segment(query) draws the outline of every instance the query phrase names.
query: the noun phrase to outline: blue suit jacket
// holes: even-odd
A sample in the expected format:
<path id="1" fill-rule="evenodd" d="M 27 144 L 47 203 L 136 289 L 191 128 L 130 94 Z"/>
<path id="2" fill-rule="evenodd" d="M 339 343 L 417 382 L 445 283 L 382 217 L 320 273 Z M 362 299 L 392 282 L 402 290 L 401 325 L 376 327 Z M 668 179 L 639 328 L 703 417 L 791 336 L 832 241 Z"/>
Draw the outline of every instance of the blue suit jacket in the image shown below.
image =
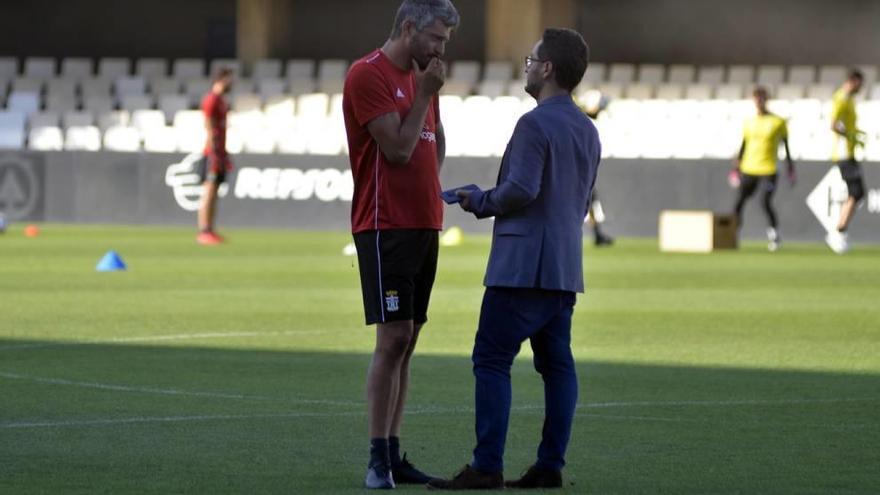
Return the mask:
<path id="1" fill-rule="evenodd" d="M 583 221 L 600 164 L 601 149 L 597 131 L 591 120 L 583 114 L 567 94 L 546 99 L 519 120 L 503 157 L 496 188 L 485 191 L 475 191 L 469 195 L 469 209 L 479 218 L 495 216 L 492 246 L 484 283 L 488 287 L 510 287 L 583 292 Z"/>

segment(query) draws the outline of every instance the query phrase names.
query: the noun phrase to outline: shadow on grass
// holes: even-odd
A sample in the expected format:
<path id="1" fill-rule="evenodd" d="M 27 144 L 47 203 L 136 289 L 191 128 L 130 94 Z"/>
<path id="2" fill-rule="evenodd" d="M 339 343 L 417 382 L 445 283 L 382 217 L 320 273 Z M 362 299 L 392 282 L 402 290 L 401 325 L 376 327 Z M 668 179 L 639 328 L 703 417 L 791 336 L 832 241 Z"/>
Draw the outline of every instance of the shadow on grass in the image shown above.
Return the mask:
<path id="1" fill-rule="evenodd" d="M 358 493 L 368 450 L 362 386 L 370 355 L 225 349 L 206 347 L 166 347 L 0 340 L 0 493 Z M 580 361 L 581 401 L 569 451 L 566 481 L 570 493 L 875 493 L 880 484 L 880 414 L 880 376 L 811 372 L 662 366 Z M 417 355 L 413 363 L 413 387 L 403 434 L 405 450 L 416 464 L 434 473 L 449 474 L 468 461 L 473 439 L 472 378 L 467 357 Z M 525 358 L 514 367 L 515 398 L 507 455 L 507 475 L 512 478 L 531 463 L 542 420 L 542 384 Z"/>

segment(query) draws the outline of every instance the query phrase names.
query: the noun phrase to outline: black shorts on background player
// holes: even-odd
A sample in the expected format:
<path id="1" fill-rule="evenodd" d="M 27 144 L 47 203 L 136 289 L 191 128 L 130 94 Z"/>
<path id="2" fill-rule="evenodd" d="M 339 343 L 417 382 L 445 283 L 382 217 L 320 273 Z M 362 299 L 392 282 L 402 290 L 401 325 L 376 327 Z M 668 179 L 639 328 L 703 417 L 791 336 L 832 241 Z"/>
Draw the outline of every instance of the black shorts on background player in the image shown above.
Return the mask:
<path id="1" fill-rule="evenodd" d="M 225 183 L 226 179 L 226 166 L 218 164 L 211 164 L 212 158 L 207 155 L 203 155 L 196 163 L 196 167 L 200 178 L 200 183 L 211 181 L 217 184 Z"/>
<path id="2" fill-rule="evenodd" d="M 413 320 L 416 325 L 427 322 L 427 310 L 436 272 L 439 246 L 439 233 L 435 230 L 413 229 L 370 231 L 353 234 L 358 258 L 366 324 Z"/>
<path id="3" fill-rule="evenodd" d="M 847 186 L 849 196 L 854 198 L 857 202 L 864 197 L 864 191 L 865 187 L 860 166 L 854 158 L 836 163 Z"/>

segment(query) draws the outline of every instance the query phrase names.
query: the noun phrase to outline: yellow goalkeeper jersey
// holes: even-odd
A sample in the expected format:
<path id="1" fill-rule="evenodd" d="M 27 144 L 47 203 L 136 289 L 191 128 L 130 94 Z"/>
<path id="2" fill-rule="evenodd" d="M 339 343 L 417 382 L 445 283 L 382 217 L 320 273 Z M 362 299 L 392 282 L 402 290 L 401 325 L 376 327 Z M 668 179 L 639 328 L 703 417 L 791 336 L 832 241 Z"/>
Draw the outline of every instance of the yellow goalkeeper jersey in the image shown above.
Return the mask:
<path id="1" fill-rule="evenodd" d="M 775 115 L 768 113 L 763 115 L 756 115 L 745 122 L 743 131 L 744 149 L 740 164 L 740 171 L 745 174 L 763 176 L 777 174 L 777 159 L 780 142 L 787 137 L 787 128 L 785 120 Z"/>
<path id="2" fill-rule="evenodd" d="M 856 115 L 855 104 L 852 97 L 844 89 L 840 89 L 833 95 L 831 113 L 831 122 L 833 126 L 838 122 L 842 123 L 846 137 L 836 133 L 832 157 L 833 161 L 854 159 L 857 140 Z"/>

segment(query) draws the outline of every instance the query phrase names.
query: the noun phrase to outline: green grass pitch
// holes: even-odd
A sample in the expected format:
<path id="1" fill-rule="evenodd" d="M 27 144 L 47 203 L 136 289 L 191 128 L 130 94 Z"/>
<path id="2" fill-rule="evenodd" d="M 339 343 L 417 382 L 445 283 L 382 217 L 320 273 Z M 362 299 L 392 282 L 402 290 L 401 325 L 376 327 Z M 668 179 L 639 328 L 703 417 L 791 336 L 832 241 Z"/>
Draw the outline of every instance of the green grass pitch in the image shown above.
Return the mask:
<path id="1" fill-rule="evenodd" d="M 0 493 L 211 493 L 360 493 L 367 456 L 364 380 L 375 333 L 363 325 L 356 262 L 340 253 L 350 238 L 346 233 L 228 230 L 230 243 L 219 247 L 197 247 L 191 229 L 45 225 L 38 238 L 25 238 L 19 225 L 0 235 Z M 789 244 L 773 255 L 754 242 L 735 252 L 695 255 L 660 254 L 653 240 L 622 240 L 611 249 L 584 248 L 588 293 L 578 298 L 572 338 L 580 377 L 580 403 L 568 457 L 564 492 L 607 494 L 667 493 L 672 494 L 875 494 L 880 492 L 880 245 L 857 246 L 851 254 L 838 257 L 819 244 Z M 480 302 L 489 238 L 469 235 L 461 247 L 443 248 L 429 321 L 414 359 L 411 396 L 402 442 L 410 460 L 431 473 L 449 475 L 469 461 L 473 442 L 472 379 L 469 356 Z M 514 403 L 506 459 L 506 475 L 515 477 L 532 462 L 542 419 L 542 390 L 526 345 L 513 371 Z M 118 251 L 130 267 L 125 273 L 95 273 L 94 264 L 110 248 Z"/>

